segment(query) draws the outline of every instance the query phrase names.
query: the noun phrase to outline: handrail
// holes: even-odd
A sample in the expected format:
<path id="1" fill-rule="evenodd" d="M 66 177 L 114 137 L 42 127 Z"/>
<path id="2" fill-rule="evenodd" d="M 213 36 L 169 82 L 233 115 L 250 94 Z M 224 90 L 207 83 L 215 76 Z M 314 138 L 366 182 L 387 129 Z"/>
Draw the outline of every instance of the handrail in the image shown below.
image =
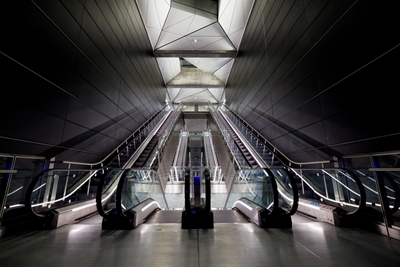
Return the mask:
<path id="1" fill-rule="evenodd" d="M 17 158 L 32 159 L 46 159 L 46 157 L 42 156 L 25 155 L 19 154 L 2 153 L 0 153 L 0 157 L 13 157 Z"/>
<path id="2" fill-rule="evenodd" d="M 219 129 L 220 130 L 222 135 L 226 142 L 230 152 L 231 152 L 232 157 L 238 168 L 238 169 L 242 169 L 241 166 L 241 165 L 238 161 L 233 150 L 235 148 L 232 148 L 230 143 L 226 138 L 226 134 L 230 134 L 223 130 L 226 130 L 222 128 L 220 124 L 221 123 L 217 115 L 213 113 L 216 113 L 216 111 L 213 105 L 209 102 L 210 105 L 213 111 L 213 112 L 210 111 L 211 114 L 213 118 L 217 124 Z M 240 152 L 242 153 L 241 150 Z"/>
<path id="3" fill-rule="evenodd" d="M 76 165 L 91 166 L 91 167 L 95 165 L 100 165 L 115 153 L 117 152 L 118 155 L 119 151 L 119 148 L 124 145 L 127 145 L 128 140 L 135 136 L 135 134 L 140 133 L 141 130 L 147 126 L 150 121 L 151 121 L 156 117 L 164 110 L 167 105 L 165 104 L 162 109 L 161 109 L 148 119 L 136 130 L 124 140 L 124 141 L 105 157 L 101 160 L 95 163 L 76 162 L 72 161 L 62 161 L 62 163 Z"/>
<path id="4" fill-rule="evenodd" d="M 332 161 L 328 160 L 317 161 L 305 162 L 297 162 L 293 160 L 288 157 L 274 145 L 270 142 L 262 135 L 250 125 L 240 116 L 235 112 L 230 109 L 226 104 L 223 104 L 227 109 L 228 110 L 236 116 L 244 123 L 246 124 L 248 128 L 250 128 L 251 131 L 257 134 L 257 137 L 260 138 L 260 137 L 274 149 L 270 151 L 275 154 L 277 152 L 281 155 L 287 160 L 289 161 L 289 164 L 287 165 L 291 166 L 291 164 L 303 165 L 322 164 L 329 163 Z"/>
<path id="5" fill-rule="evenodd" d="M 0 170 L 0 174 L 13 174 L 17 173 L 17 170 Z"/>

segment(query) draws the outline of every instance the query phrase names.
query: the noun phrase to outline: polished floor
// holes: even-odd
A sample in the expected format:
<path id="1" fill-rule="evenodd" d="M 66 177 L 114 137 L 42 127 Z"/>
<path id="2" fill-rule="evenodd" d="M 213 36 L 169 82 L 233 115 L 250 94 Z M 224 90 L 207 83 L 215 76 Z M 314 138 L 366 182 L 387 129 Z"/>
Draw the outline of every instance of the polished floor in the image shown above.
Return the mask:
<path id="1" fill-rule="evenodd" d="M 356 267 L 383 266 L 400 266 L 400 242 L 380 235 L 356 229 L 339 228 L 326 224 L 309 220 L 299 215 L 294 215 L 292 229 L 261 229 L 251 223 L 216 223 L 214 229 L 206 230 L 182 230 L 179 223 L 144 224 L 133 230 L 101 230 L 101 217 L 95 216 L 74 225 L 64 226 L 54 230 L 28 232 L 0 239 L 0 267 L 17 267 L 38 266 L 42 267 L 83 266 L 109 267 L 126 266 L 226 266 L 232 267 L 241 266 L 346 266 Z"/>

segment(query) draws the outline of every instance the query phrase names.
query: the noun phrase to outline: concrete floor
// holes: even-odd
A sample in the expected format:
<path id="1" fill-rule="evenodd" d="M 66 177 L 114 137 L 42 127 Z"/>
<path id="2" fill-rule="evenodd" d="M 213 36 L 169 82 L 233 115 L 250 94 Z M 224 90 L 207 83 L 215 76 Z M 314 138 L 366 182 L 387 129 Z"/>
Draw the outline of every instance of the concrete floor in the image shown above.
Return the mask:
<path id="1" fill-rule="evenodd" d="M 339 228 L 323 223 L 312 221 L 299 215 L 294 215 L 292 229 L 261 229 L 251 223 L 216 223 L 214 229 L 206 230 L 182 230 L 180 224 L 173 223 L 157 224 L 144 224 L 133 230 L 101 231 L 101 217 L 95 216 L 77 224 L 64 226 L 55 230 L 28 232 L 0 239 L 0 267 L 38 266 L 43 267 L 82 266 L 111 267 L 124 266 L 225 266 L 233 267 L 240 266 L 349 266 L 353 267 L 400 266 L 400 242 L 380 235 L 356 229 Z"/>

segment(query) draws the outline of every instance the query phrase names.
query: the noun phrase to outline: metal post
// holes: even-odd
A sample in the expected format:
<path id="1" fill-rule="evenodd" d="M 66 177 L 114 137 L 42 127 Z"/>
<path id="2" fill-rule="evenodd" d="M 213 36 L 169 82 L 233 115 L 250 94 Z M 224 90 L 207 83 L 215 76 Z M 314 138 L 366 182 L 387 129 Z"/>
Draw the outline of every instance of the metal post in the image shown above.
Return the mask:
<path id="1" fill-rule="evenodd" d="M 12 173 L 3 173 L 5 174 L 0 174 L 1 175 L 3 175 L 3 177 L 0 181 L 0 225 L 1 225 L 5 207 L 6 205 L 7 197 L 12 177 Z M 14 157 L 7 157 L 5 166 L 5 170 L 13 170 L 15 166 L 15 162 L 16 158 Z"/>
<path id="2" fill-rule="evenodd" d="M 387 236 L 390 237 L 389 229 L 393 224 L 393 218 L 388 216 L 389 213 L 390 215 L 389 208 L 389 203 L 388 203 L 386 191 L 384 183 L 384 178 L 381 172 L 374 171 L 374 177 L 376 182 L 378 194 L 381 206 L 383 219 L 384 221 L 387 233 Z M 379 158 L 372 156 L 370 158 L 372 167 L 375 168 L 380 168 Z"/>

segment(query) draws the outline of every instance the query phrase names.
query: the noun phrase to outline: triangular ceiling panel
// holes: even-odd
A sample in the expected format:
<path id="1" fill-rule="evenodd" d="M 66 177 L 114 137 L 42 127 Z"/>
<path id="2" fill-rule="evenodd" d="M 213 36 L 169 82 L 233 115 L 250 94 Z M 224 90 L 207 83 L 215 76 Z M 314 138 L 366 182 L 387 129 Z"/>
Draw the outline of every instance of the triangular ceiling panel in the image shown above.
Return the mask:
<path id="1" fill-rule="evenodd" d="M 228 5 L 231 1 L 232 0 L 220 0 L 218 1 L 218 5 L 219 15 L 218 13 L 219 18 L 223 15 Z"/>
<path id="2" fill-rule="evenodd" d="M 202 29 L 192 33 L 188 36 L 195 38 L 193 37 L 225 37 L 226 35 L 224 31 L 219 24 L 220 23 L 214 23 Z"/>
<path id="3" fill-rule="evenodd" d="M 201 37 L 195 38 L 191 37 L 187 37 L 187 40 L 192 43 L 191 44 L 195 50 L 201 50 L 202 48 L 219 41 L 220 40 L 224 38 L 225 37 Z"/>
<path id="4" fill-rule="evenodd" d="M 232 20 L 237 19 L 233 17 L 235 9 L 236 3 L 238 1 L 234 0 L 230 0 L 229 4 L 221 15 L 218 20 L 220 24 L 226 33 L 229 33 Z"/>
<path id="5" fill-rule="evenodd" d="M 178 94 L 174 101 L 177 103 L 181 102 L 206 102 L 210 101 L 214 103 L 216 103 L 217 102 L 213 94 L 206 88 L 194 88 L 186 89 L 188 88 L 184 89 L 181 89 Z"/>
<path id="6" fill-rule="evenodd" d="M 242 0 L 236 0 L 236 3 L 232 18 L 230 25 L 229 32 L 227 32 L 228 34 L 229 35 L 245 27 L 245 21 L 244 19 L 242 10 L 243 6 Z"/>
<path id="7" fill-rule="evenodd" d="M 212 95 L 217 99 L 215 100 L 222 101 L 222 97 L 224 92 L 224 88 L 208 88 L 208 89 Z"/>
<path id="8" fill-rule="evenodd" d="M 190 25 L 186 33 L 191 33 L 198 30 L 208 26 L 209 25 L 216 22 L 216 19 L 213 19 L 206 17 L 198 15 L 196 15 Z"/>
<path id="9" fill-rule="evenodd" d="M 230 58 L 184 58 L 193 65 L 200 69 L 204 72 L 211 73 L 213 73 L 219 69 L 224 65 L 232 59 Z"/>
<path id="10" fill-rule="evenodd" d="M 234 59 L 232 59 L 223 66 L 215 72 L 214 71 L 214 75 L 220 79 L 225 84 L 227 83 L 227 79 L 229 75 L 231 69 L 234 61 Z"/>
<path id="11" fill-rule="evenodd" d="M 176 35 L 178 34 L 171 33 L 164 31 L 162 31 L 160 36 L 158 40 L 157 46 L 156 47 L 157 49 L 168 44 L 173 42 L 182 37 L 181 35 Z"/>
<path id="12" fill-rule="evenodd" d="M 218 5 L 214 1 L 206 2 L 199 0 L 136 0 L 142 16 L 153 49 L 157 50 L 156 55 L 164 81 L 167 87 L 172 86 L 173 88 L 168 88 L 168 94 L 172 101 L 177 100 L 202 102 L 198 99 L 208 98 L 214 101 L 223 101 L 224 95 L 223 83 L 227 82 L 234 61 L 234 57 L 237 53 L 249 16 L 255 0 L 218 0 Z M 183 57 L 189 62 L 196 67 L 196 73 L 202 76 L 213 75 L 208 79 L 202 79 L 200 84 L 198 80 L 188 78 L 184 74 L 183 67 L 181 71 L 180 61 L 178 57 Z M 183 77 L 188 79 L 178 85 L 171 82 Z M 215 83 L 216 79 L 220 85 L 216 88 Z M 172 54 L 177 57 L 175 59 L 169 58 Z M 200 58 L 204 54 L 207 58 Z M 174 88 L 178 86 L 187 88 Z M 198 51 L 193 53 L 190 51 Z"/>
<path id="13" fill-rule="evenodd" d="M 174 8 L 174 5 L 173 5 L 169 12 L 168 16 L 166 20 L 163 28 L 166 29 L 182 21 L 194 16 L 195 15 L 195 11 L 194 8 L 192 12 L 187 12 L 189 11 L 185 10 Z"/>
<path id="14" fill-rule="evenodd" d="M 177 34 L 177 35 L 182 36 L 186 35 L 187 32 L 195 16 L 193 15 L 179 22 L 174 24 L 167 28 L 165 26 L 163 31 L 166 32 Z"/>
<path id="15" fill-rule="evenodd" d="M 171 99 L 171 101 L 175 101 L 175 97 L 176 98 L 178 94 L 181 89 L 179 88 L 167 88 L 168 93 Z"/>
<path id="16" fill-rule="evenodd" d="M 235 50 L 230 41 L 229 38 L 226 37 L 210 44 L 200 48 L 199 50 L 217 50 L 224 51 Z"/>
<path id="17" fill-rule="evenodd" d="M 158 63 L 164 79 L 164 82 L 167 83 L 180 73 L 180 63 L 178 58 L 157 58 Z"/>
<path id="18" fill-rule="evenodd" d="M 180 49 L 185 50 L 194 50 L 193 46 L 192 45 L 190 41 L 185 38 L 184 37 L 182 38 L 177 40 L 159 48 L 159 49 L 164 50 L 176 50 Z"/>
<path id="19" fill-rule="evenodd" d="M 243 28 L 238 31 L 230 35 L 229 34 L 229 38 L 234 46 L 235 46 L 236 50 L 238 50 L 243 34 L 244 30 L 244 28 Z"/>

